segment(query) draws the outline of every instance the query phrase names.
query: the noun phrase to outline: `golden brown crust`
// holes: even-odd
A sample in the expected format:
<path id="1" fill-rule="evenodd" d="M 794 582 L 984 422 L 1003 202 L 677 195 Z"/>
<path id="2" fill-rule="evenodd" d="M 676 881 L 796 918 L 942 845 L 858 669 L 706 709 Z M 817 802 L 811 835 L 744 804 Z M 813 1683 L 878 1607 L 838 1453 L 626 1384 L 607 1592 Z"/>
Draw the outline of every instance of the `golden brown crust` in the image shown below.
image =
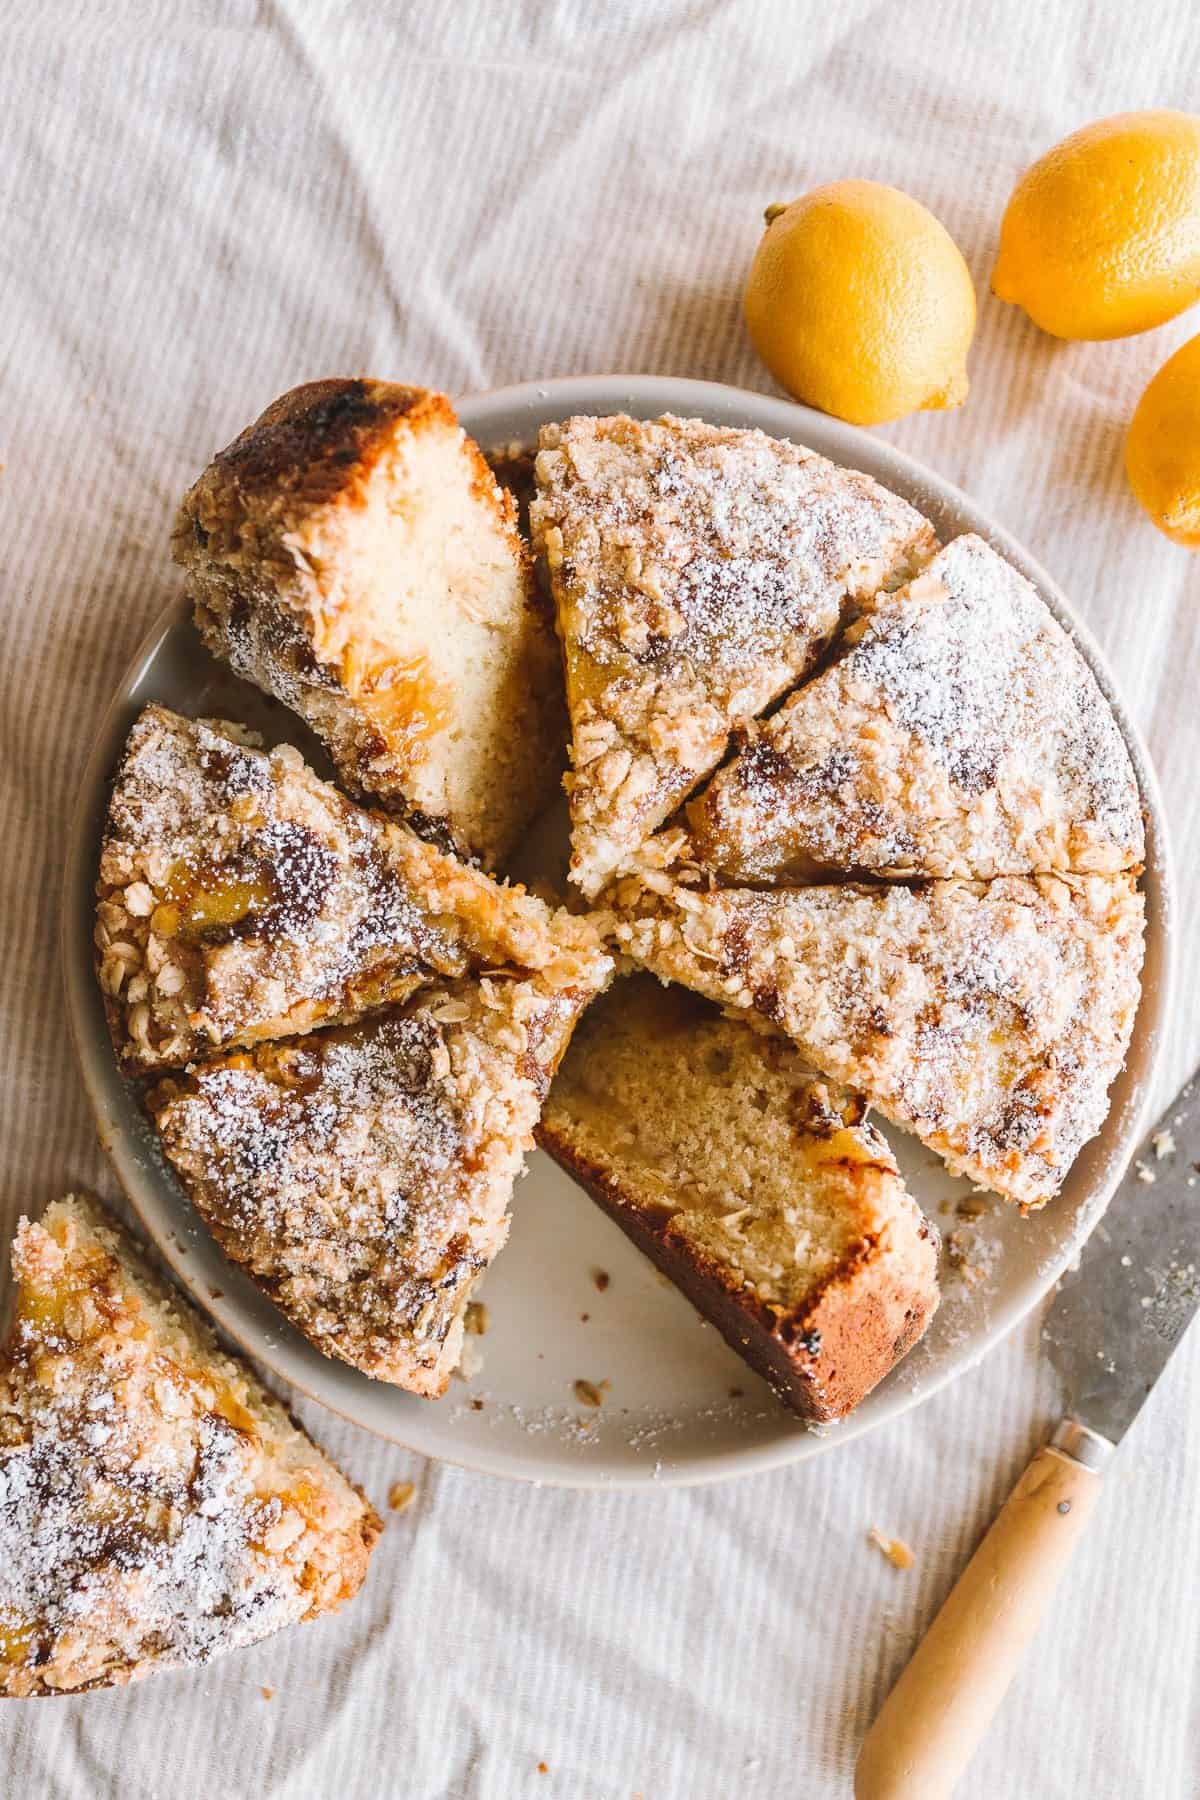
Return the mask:
<path id="1" fill-rule="evenodd" d="M 414 425 L 421 416 L 454 424 L 454 412 L 445 396 L 421 388 L 364 379 L 327 378 L 296 387 L 274 400 L 255 421 L 217 455 L 192 492 L 196 496 L 231 478 L 246 496 L 289 491 L 307 506 L 345 491 L 349 482 L 361 480 L 390 441 L 397 422 L 403 419 Z M 204 509 L 197 498 L 196 516 Z"/>
<path id="2" fill-rule="evenodd" d="M 544 1118 L 536 1132 L 538 1144 L 575 1178 L 614 1221 L 719 1331 L 726 1341 L 798 1416 L 821 1423 L 846 1416 L 921 1338 L 938 1304 L 936 1277 L 922 1290 L 889 1271 L 882 1286 L 877 1275 L 879 1239 L 861 1239 L 850 1251 L 843 1266 L 815 1287 L 810 1304 L 782 1315 L 745 1286 L 731 1268 L 672 1231 L 668 1222 L 641 1209 L 637 1191 L 623 1186 L 614 1171 L 580 1154 L 567 1131 Z"/>
<path id="3" fill-rule="evenodd" d="M 324 743 L 351 792 L 374 795 L 423 830 L 497 867 L 555 791 L 563 705 L 554 633 L 534 595 L 529 554 L 517 529 L 514 497 L 499 486 L 478 448 L 465 436 L 445 395 L 372 380 L 326 380 L 286 393 L 212 462 L 183 500 L 173 539 L 174 555 L 185 570 L 198 628 L 209 650 L 299 712 Z"/>
<path id="4" fill-rule="evenodd" d="M 639 975 L 621 981 L 589 1011 L 565 1059 L 539 1126 L 538 1139 L 799 1415 L 816 1420 L 842 1417 L 873 1387 L 920 1336 L 937 1303 L 936 1238 L 903 1187 L 889 1147 L 851 1101 L 809 1077 L 790 1045 L 765 1037 L 685 991 Z"/>

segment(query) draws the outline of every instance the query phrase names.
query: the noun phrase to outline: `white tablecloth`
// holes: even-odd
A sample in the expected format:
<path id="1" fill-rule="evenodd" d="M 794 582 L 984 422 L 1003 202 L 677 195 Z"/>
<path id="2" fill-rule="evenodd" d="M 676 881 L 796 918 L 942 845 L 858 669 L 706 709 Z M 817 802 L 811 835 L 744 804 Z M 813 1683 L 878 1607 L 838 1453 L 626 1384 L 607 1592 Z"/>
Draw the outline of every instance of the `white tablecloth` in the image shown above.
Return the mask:
<path id="1" fill-rule="evenodd" d="M 112 1193 L 68 1047 L 54 937 L 66 817 L 92 731 L 138 637 L 175 586 L 165 534 L 174 499 L 211 453 L 287 385 L 324 374 L 367 372 L 464 391 L 540 375 L 641 369 L 770 387 L 741 329 L 737 295 L 766 204 L 844 174 L 887 179 L 928 202 L 962 246 L 980 289 L 980 317 L 965 411 L 910 419 L 887 434 L 984 502 L 1062 581 L 1102 642 L 1158 764 L 1178 851 L 1183 958 L 1160 1097 L 1165 1104 L 1197 1055 L 1200 562 L 1161 540 L 1137 511 L 1120 472 L 1122 433 L 1143 384 L 1200 317 L 1121 344 L 1060 345 L 986 294 L 997 225 L 1013 177 L 1036 153 L 1084 119 L 1129 106 L 1196 104 L 1200 49 L 1194 9 L 1106 3 L 925 5 L 704 3 L 355 5 L 2 0 L 0 7 L 0 463 L 0 1009 L 0 1234 L 73 1182 Z M 793 1471 L 701 1491 L 587 1495 L 523 1488 L 429 1465 L 305 1407 L 306 1420 L 382 1506 L 390 1482 L 411 1477 L 418 1499 L 387 1531 L 363 1594 L 340 1615 L 209 1667 L 113 1694 L 0 1709 L 0 1793 L 31 1800 L 402 1795 L 406 1798 L 844 1796 L 859 1736 L 981 1530 L 1054 1412 L 1034 1319 L 975 1373 L 894 1426 Z M 1200 1792 L 1200 1332 L 1192 1334 L 1129 1442 L 1078 1562 L 962 1792 L 969 1799 L 1173 1800 Z M 917 1562 L 900 1573 L 864 1542 L 873 1523 L 908 1539 Z"/>

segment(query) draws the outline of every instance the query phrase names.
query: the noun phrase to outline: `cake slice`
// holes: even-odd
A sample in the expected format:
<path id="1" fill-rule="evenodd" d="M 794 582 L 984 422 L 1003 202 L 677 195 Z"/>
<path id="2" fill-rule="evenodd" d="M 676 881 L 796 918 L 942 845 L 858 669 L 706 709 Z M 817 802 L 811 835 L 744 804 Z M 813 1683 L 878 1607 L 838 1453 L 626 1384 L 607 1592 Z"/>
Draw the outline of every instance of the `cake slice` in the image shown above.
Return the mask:
<path id="1" fill-rule="evenodd" d="M 617 982 L 584 1018 L 556 1077 L 538 1131 L 539 1142 L 583 1186 L 800 1416 L 818 1421 L 842 1418 L 922 1336 L 938 1301 L 936 1236 L 905 1189 L 882 1134 L 861 1119 L 861 1106 L 804 1073 L 796 1050 L 782 1039 L 767 1037 L 687 991 L 641 974 Z"/>
<path id="2" fill-rule="evenodd" d="M 13 1329 L 0 1363 L 0 1694 L 19 1698 L 116 1685 L 165 1669 L 199 1664 L 333 1609 L 358 1591 L 381 1524 L 368 1503 L 265 1391 L 244 1363 L 224 1353 L 197 1314 L 145 1264 L 132 1240 L 95 1202 L 70 1196 L 50 1206 L 39 1223 L 20 1222 L 12 1254 L 17 1287 Z"/>
<path id="3" fill-rule="evenodd" d="M 868 870 L 889 876 L 974 877 L 1054 871 L 1113 872 L 1139 865 L 1145 852 L 1137 784 L 1121 732 L 1088 665 L 1030 584 L 978 536 L 963 536 L 944 548 L 906 590 L 880 596 L 846 635 L 846 651 L 762 724 L 749 726 L 744 747 L 686 809 L 687 831 L 663 833 L 647 853 L 661 862 L 696 865 L 734 882 L 788 883 L 828 871 Z"/>
<path id="4" fill-rule="evenodd" d="M 619 944 L 658 976 L 685 983 L 719 1003 L 754 1014 L 791 1037 L 819 1072 L 859 1092 L 886 1117 L 913 1131 L 955 1171 L 1030 1208 L 1042 1205 L 1059 1187 L 1080 1147 L 1099 1129 L 1107 1110 L 1107 1091 L 1125 1059 L 1139 995 L 1144 908 L 1131 875 L 1007 877 L 985 885 L 940 881 L 919 887 L 831 885 L 794 890 L 674 889 L 654 895 L 628 876 L 617 896 L 635 914 L 616 923 Z"/>
<path id="5" fill-rule="evenodd" d="M 460 1356 L 466 1307 L 476 1281 L 506 1240 L 511 1193 L 554 1069 L 594 985 L 555 986 L 542 979 L 485 978 L 451 982 L 363 1022 L 208 1060 L 162 1082 L 147 1098 L 164 1148 L 194 1205 L 224 1249 L 322 1352 L 425 1397 L 441 1394 Z"/>
<path id="6" fill-rule="evenodd" d="M 173 542 L 204 643 L 238 672 L 295 709 L 325 743 L 343 782 L 354 793 L 376 795 L 422 830 L 497 866 L 558 789 L 564 732 L 561 670 L 550 615 L 537 599 L 511 496 L 502 491 L 443 394 L 371 380 L 326 380 L 287 392 L 214 460 L 183 500 Z"/>
<path id="7" fill-rule="evenodd" d="M 666 416 L 649 424 L 622 417 L 577 417 L 543 427 L 536 467 L 538 494 L 531 507 L 531 532 L 548 565 L 565 661 L 573 770 L 570 776 L 574 881 L 591 898 L 724 754 L 731 734 L 807 673 L 838 630 L 848 605 L 911 575 L 937 547 L 930 525 L 909 505 L 858 472 L 842 469 L 800 446 L 746 431 Z"/>
<path id="8" fill-rule="evenodd" d="M 565 977 L 602 957 L 593 928 L 463 864 L 396 823 L 364 811 L 316 776 L 289 745 L 264 753 L 246 742 L 233 724 L 191 721 L 153 705 L 134 724 L 115 782 L 101 849 L 95 955 L 114 1042 L 124 1064 L 135 1070 L 182 1063 L 213 1048 L 305 1031 L 322 1022 L 352 1019 L 375 1004 L 403 999 L 422 983 L 462 975 L 469 967 L 539 969 L 562 963 Z"/>

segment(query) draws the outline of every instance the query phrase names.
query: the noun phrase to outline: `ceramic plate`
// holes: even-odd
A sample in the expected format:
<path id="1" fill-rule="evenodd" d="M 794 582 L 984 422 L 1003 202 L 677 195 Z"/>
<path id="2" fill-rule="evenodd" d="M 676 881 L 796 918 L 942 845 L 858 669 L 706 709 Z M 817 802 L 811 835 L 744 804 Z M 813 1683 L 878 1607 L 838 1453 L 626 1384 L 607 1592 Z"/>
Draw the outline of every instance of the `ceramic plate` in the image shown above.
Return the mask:
<path id="1" fill-rule="evenodd" d="M 903 1412 L 973 1365 L 1044 1295 L 1096 1223 L 1139 1137 L 1159 1042 L 1168 975 L 1169 880 L 1162 810 L 1148 760 L 1095 647 L 1063 596 L 1030 556 L 963 494 L 875 437 L 806 409 L 758 394 L 686 380 L 613 376 L 534 383 L 465 399 L 458 408 L 465 427 L 486 448 L 534 441 L 539 425 L 576 412 L 654 417 L 664 410 L 795 438 L 841 463 L 864 470 L 913 501 L 946 539 L 968 530 L 984 534 L 1034 582 L 1088 659 L 1115 710 L 1137 769 L 1148 819 L 1147 948 L 1143 996 L 1127 1065 L 1115 1086 L 1105 1129 L 1080 1155 L 1059 1198 L 1029 1220 L 995 1199 L 967 1227 L 973 1284 L 947 1268 L 943 1304 L 925 1340 L 846 1422 L 816 1434 L 795 1421 L 570 1179 L 539 1151 L 517 1189 L 510 1242 L 485 1282 L 491 1328 L 477 1343 L 482 1363 L 438 1402 L 422 1402 L 319 1355 L 219 1252 L 166 1168 L 114 1063 L 91 965 L 92 889 L 108 781 L 133 716 L 152 699 L 190 715 L 223 713 L 314 750 L 291 716 L 243 686 L 205 654 L 180 603 L 163 615 L 138 653 L 110 709 L 82 785 L 66 879 L 64 949 L 69 1005 L 81 1066 L 106 1151 L 144 1226 L 184 1286 L 225 1332 L 280 1377 L 367 1429 L 427 1454 L 490 1473 L 572 1486 L 699 1482 L 815 1457 Z M 956 1204 L 970 1192 L 913 1139 L 888 1128 L 905 1176 L 920 1203 L 944 1229 L 957 1226 Z M 599 1411 L 577 1405 L 572 1389 L 577 1378 L 608 1384 Z"/>

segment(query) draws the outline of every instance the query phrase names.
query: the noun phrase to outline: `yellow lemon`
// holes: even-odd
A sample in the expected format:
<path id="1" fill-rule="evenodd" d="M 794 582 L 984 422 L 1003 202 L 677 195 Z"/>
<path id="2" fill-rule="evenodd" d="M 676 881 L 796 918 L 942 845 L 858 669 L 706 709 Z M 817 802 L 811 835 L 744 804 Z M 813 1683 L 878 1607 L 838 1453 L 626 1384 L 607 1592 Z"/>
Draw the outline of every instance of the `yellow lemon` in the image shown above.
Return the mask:
<path id="1" fill-rule="evenodd" d="M 1020 305 L 1043 330 L 1062 339 L 1108 339 L 1137 334 L 1167 321 L 1200 299 L 1200 117 L 1169 109 L 1119 114 L 1087 125 L 1050 150 L 1021 177 L 1006 208 L 991 288 L 1000 299 Z"/>
<path id="2" fill-rule="evenodd" d="M 766 226 L 747 279 L 743 309 L 753 343 L 774 376 L 799 400 L 856 424 L 879 424 L 919 410 L 955 407 L 965 399 L 968 387 L 965 363 L 975 324 L 975 294 L 966 264 L 946 229 L 919 203 L 898 189 L 870 181 L 845 180 L 817 188 L 786 206 L 768 208 Z"/>
<path id="3" fill-rule="evenodd" d="M 1177 543 L 1200 550 L 1200 335 L 1181 347 L 1156 374 L 1143 393 L 1129 428 L 1125 454 L 1126 470 L 1133 492 L 1155 525 Z"/>

